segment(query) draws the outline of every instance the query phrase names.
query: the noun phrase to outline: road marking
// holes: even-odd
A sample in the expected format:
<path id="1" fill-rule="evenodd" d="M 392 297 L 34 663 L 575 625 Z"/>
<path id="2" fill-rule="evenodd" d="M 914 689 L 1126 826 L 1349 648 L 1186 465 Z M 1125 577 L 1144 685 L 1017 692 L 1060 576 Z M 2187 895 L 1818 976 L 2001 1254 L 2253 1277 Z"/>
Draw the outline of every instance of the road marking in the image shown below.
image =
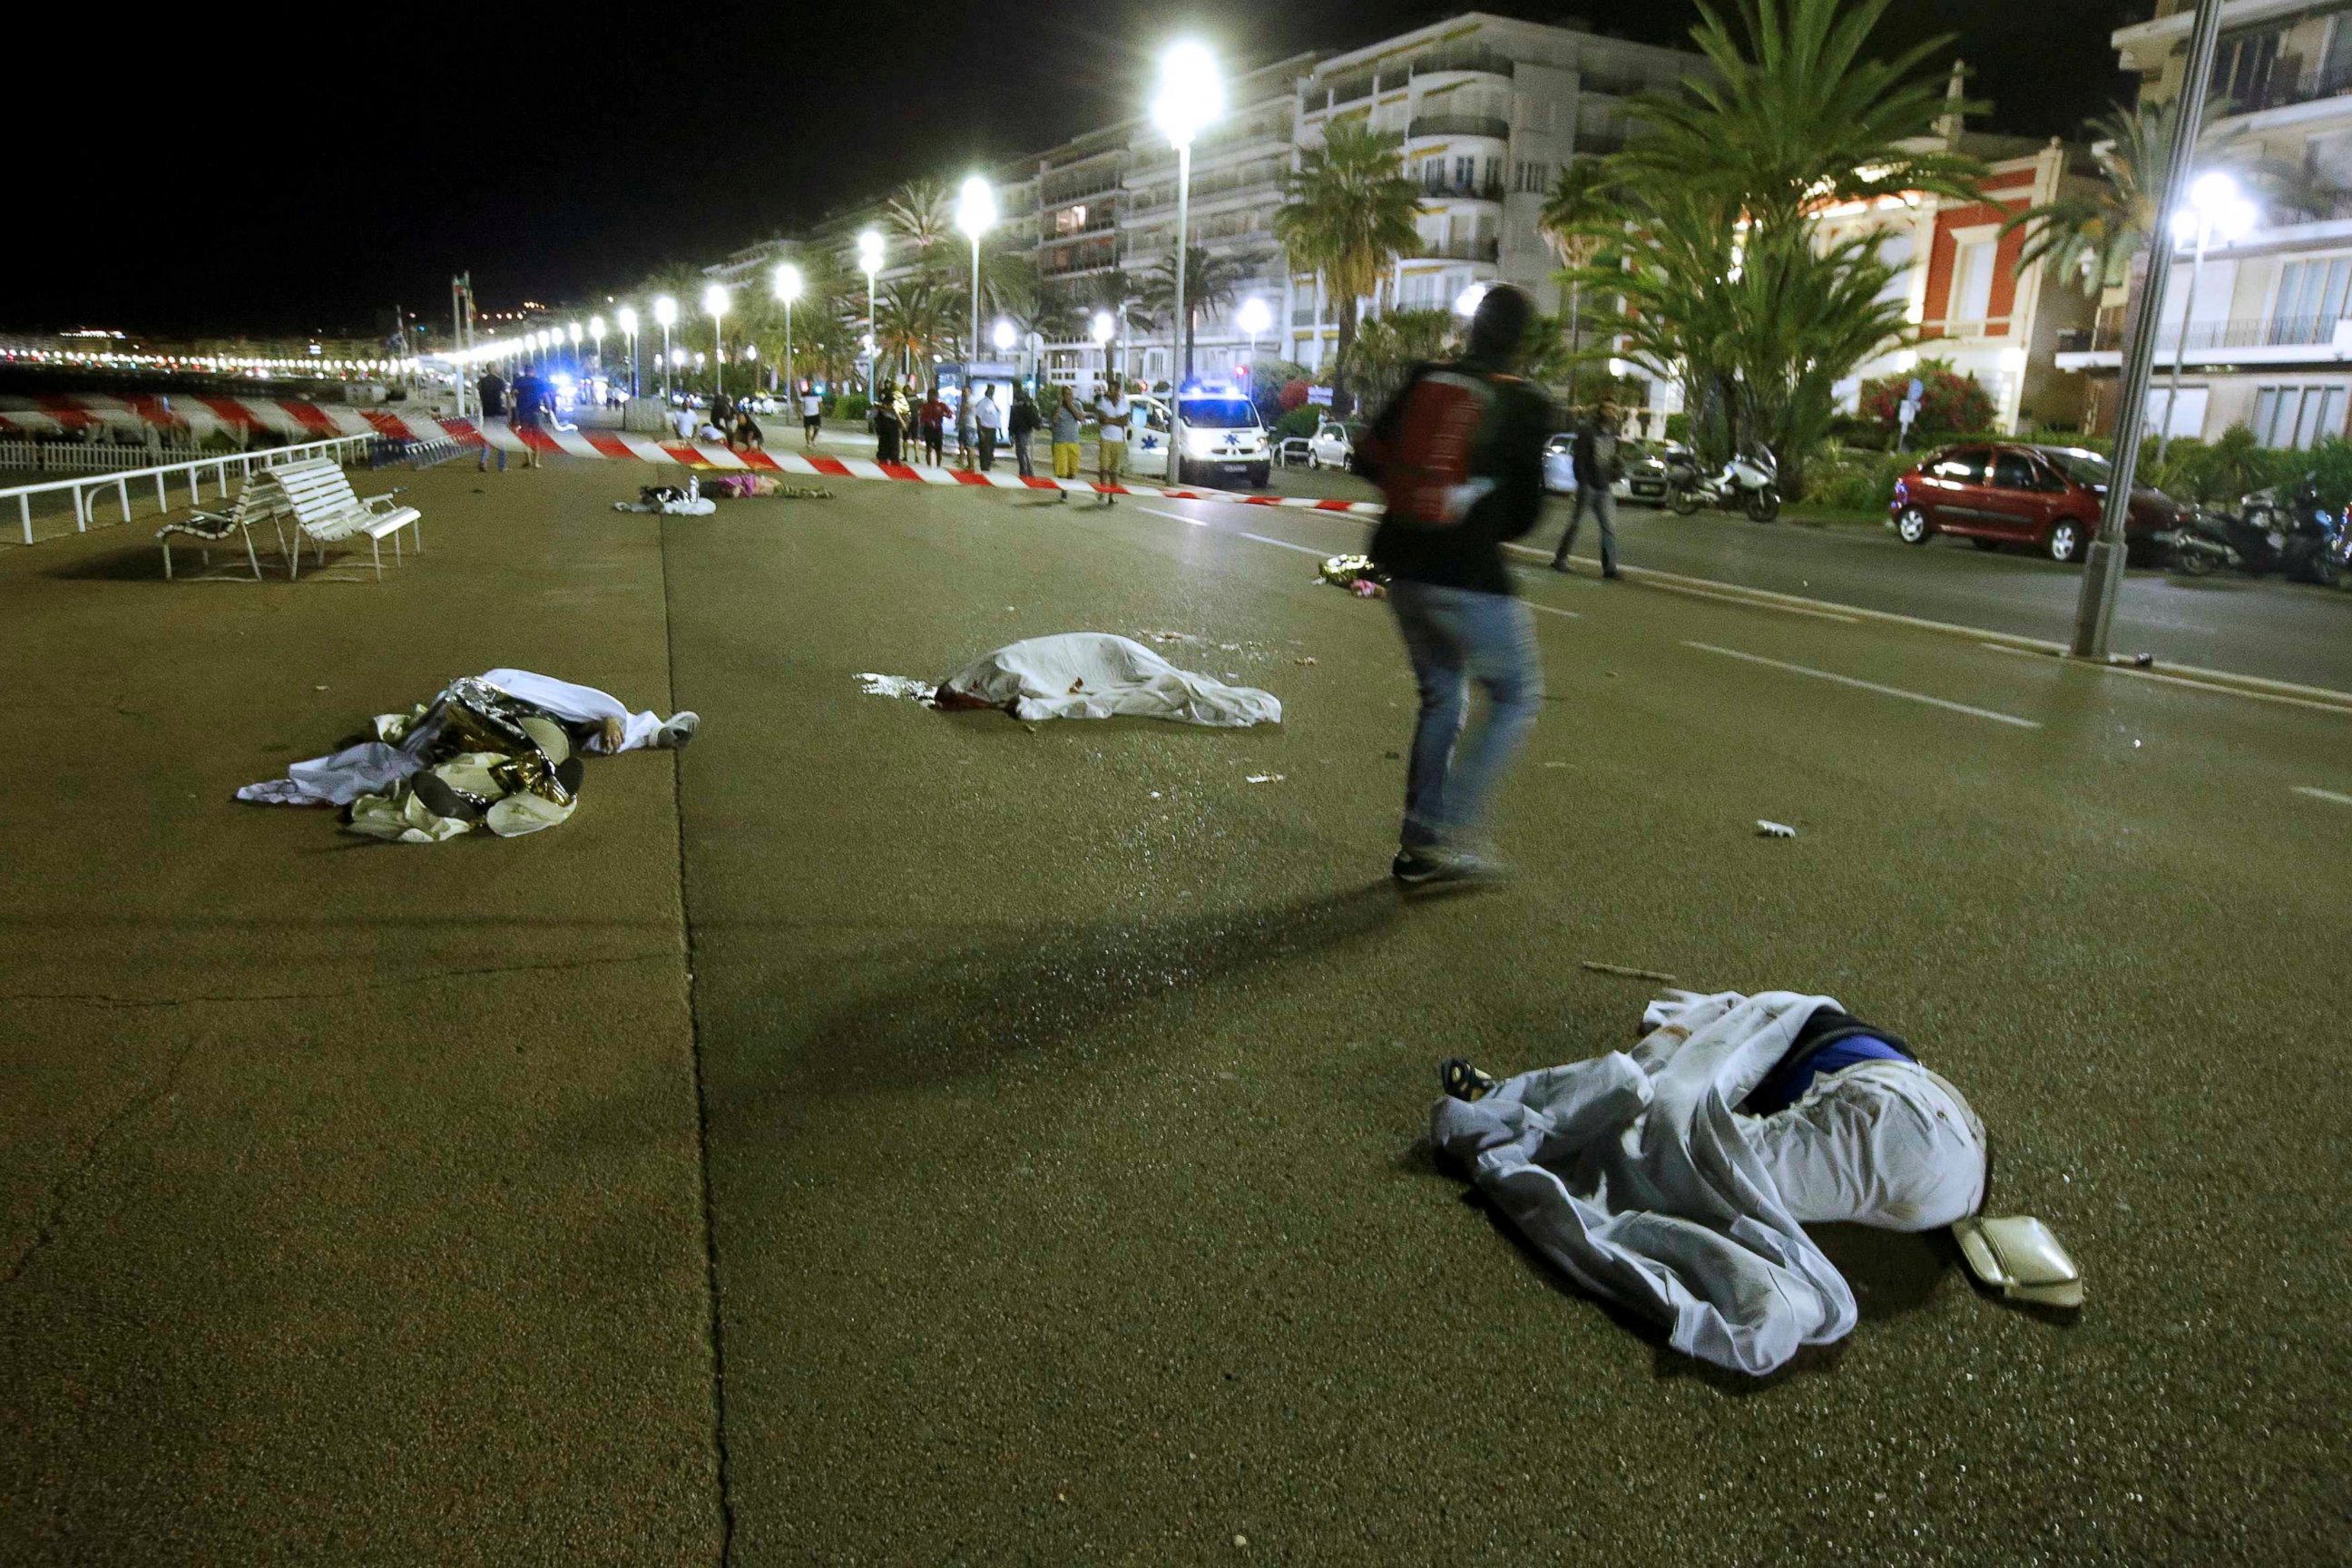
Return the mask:
<path id="1" fill-rule="evenodd" d="M 2205 692 L 2285 705 L 2342 716 L 2348 711 L 2347 705 L 2291 695 L 2287 692 L 2252 689 L 2234 683 L 2239 679 L 2259 679 L 2229 677 L 2230 683 L 2214 679 L 2200 679 L 2169 671 L 2140 668 L 2127 664 L 2092 665 L 2106 673 L 2183 687 Z M 2073 664 L 2085 662 L 2063 658 L 2062 650 L 2043 651 L 2000 643 L 1979 641 L 1979 647 L 1990 651 L 2033 658 L 2058 658 L 2060 662 Z"/>
<path id="2" fill-rule="evenodd" d="M 1239 537 L 1316 556 L 1319 559 L 1328 557 L 1328 552 L 1322 549 L 1302 545 L 1250 532 L 1236 531 Z"/>
<path id="3" fill-rule="evenodd" d="M 2294 793 L 2313 798 L 2352 807 L 2352 795 L 2332 791 L 2314 786 L 2292 786 Z"/>
<path id="4" fill-rule="evenodd" d="M 2026 729 L 2042 728 L 2039 721 L 1801 665 L 1696 641 L 1684 640 L 1682 646 L 1816 679 L 1855 689 L 1911 700 L 1934 707 Z"/>
<path id="5" fill-rule="evenodd" d="M 1552 606 L 1530 601 L 1528 603 L 1529 608 L 1538 613 L 1549 614 L 1567 618 L 1582 618 L 1580 612 Z"/>
<path id="6" fill-rule="evenodd" d="M 1139 507 L 1136 510 L 1153 515 L 1187 523 L 1198 527 L 1208 527 L 1207 520 L 1173 513 L 1159 509 L 1148 507 Z"/>

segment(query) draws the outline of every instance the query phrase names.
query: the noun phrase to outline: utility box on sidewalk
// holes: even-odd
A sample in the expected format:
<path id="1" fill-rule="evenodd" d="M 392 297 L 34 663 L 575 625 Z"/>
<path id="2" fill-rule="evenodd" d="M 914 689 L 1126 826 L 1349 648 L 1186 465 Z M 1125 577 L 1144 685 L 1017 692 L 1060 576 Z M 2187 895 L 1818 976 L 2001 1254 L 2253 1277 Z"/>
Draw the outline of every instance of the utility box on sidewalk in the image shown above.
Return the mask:
<path id="1" fill-rule="evenodd" d="M 646 434 L 666 434 L 668 429 L 665 405 L 659 397 L 640 396 L 626 400 L 622 410 L 622 428 L 628 432 Z"/>

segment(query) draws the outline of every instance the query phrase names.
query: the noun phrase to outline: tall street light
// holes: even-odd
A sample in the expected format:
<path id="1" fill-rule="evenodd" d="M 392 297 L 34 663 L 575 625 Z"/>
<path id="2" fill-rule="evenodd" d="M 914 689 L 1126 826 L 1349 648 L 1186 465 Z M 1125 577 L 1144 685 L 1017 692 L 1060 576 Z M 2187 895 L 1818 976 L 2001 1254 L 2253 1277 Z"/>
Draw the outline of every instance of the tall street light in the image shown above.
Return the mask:
<path id="1" fill-rule="evenodd" d="M 803 280 L 801 269 L 792 262 L 784 262 L 775 268 L 772 279 L 773 297 L 783 305 L 785 316 L 785 342 L 783 373 L 784 389 L 788 397 L 796 396 L 796 384 L 793 379 L 792 341 L 792 307 L 803 291 Z"/>
<path id="2" fill-rule="evenodd" d="M 1102 356 L 1104 379 L 1107 385 L 1112 384 L 1111 366 L 1108 345 L 1115 332 L 1115 322 L 1110 313 L 1106 310 L 1096 312 L 1091 324 L 1091 334 Z"/>
<path id="3" fill-rule="evenodd" d="M 629 396 L 634 397 L 638 395 L 638 380 L 636 342 L 638 319 L 634 307 L 623 305 L 616 313 L 617 323 L 627 340 L 629 366 Z"/>
<path id="4" fill-rule="evenodd" d="M 868 309 L 866 316 L 869 363 L 866 393 L 869 404 L 874 400 L 878 360 L 878 329 L 876 294 L 877 275 L 884 263 L 884 240 L 878 230 L 868 228 L 860 232 L 856 240 L 860 266 L 868 284 Z"/>
<path id="5" fill-rule="evenodd" d="M 662 295 L 655 300 L 653 307 L 656 322 L 661 326 L 663 334 L 662 363 L 665 367 L 663 380 L 663 397 L 667 405 L 672 394 L 671 367 L 673 363 L 671 342 L 671 330 L 677 318 L 677 301 L 671 296 Z"/>
<path id="6" fill-rule="evenodd" d="M 2208 244 L 2217 235 L 2231 244 L 2248 235 L 2256 225 L 2258 214 L 2228 174 L 2217 170 L 2198 176 L 2189 190 L 2189 206 L 2174 213 L 2171 225 L 2176 245 L 2194 243 L 2192 266 L 2169 380 L 2164 424 L 2159 433 L 2158 461 L 2163 463 L 2177 415 L 2180 379 Z"/>
<path id="7" fill-rule="evenodd" d="M 981 291 L 981 244 L 983 235 L 996 223 L 998 213 L 992 191 L 984 178 L 976 174 L 968 176 L 961 184 L 956 219 L 957 228 L 970 237 L 972 261 L 970 334 L 967 339 L 961 399 L 967 405 L 971 397 L 971 358 L 979 348 L 979 323 Z"/>
<path id="8" fill-rule="evenodd" d="M 1252 390 L 1255 394 L 1255 357 L 1257 339 L 1269 329 L 1272 323 L 1270 310 L 1263 298 L 1252 296 L 1242 302 L 1237 314 L 1237 322 L 1247 334 L 1249 341 L 1248 377 Z"/>
<path id="9" fill-rule="evenodd" d="M 706 289 L 702 300 L 703 308 L 713 321 L 714 345 L 712 355 L 712 366 L 714 374 L 714 410 L 719 396 L 723 395 L 723 351 L 720 339 L 722 319 L 729 306 L 729 292 L 724 284 L 713 282 Z"/>
<path id="10" fill-rule="evenodd" d="M 604 369 L 602 359 L 602 340 L 606 329 L 604 321 L 601 314 L 592 314 L 588 325 L 588 331 L 593 345 L 597 373 L 601 378 Z"/>
<path id="11" fill-rule="evenodd" d="M 583 327 L 576 321 L 568 324 L 566 331 L 571 350 L 573 371 L 576 377 L 580 369 L 579 348 L 583 336 Z"/>
<path id="12" fill-rule="evenodd" d="M 1009 320 L 1000 317 L 992 325 L 991 331 L 991 342 L 1000 354 L 1010 354 L 1017 340 L 1016 329 Z M 1014 379 L 1017 386 L 1019 367 L 1016 361 L 1014 367 Z"/>
<path id="13" fill-rule="evenodd" d="M 1179 388 L 1192 374 L 1191 312 L 1186 285 L 1189 220 L 1189 181 L 1192 142 L 1199 131 L 1221 118 L 1225 109 L 1225 89 L 1213 56 L 1198 42 L 1183 41 L 1170 47 L 1162 57 L 1160 92 L 1151 110 L 1154 122 L 1176 149 L 1178 156 L 1177 206 L 1174 282 L 1174 325 L 1181 339 Z"/>

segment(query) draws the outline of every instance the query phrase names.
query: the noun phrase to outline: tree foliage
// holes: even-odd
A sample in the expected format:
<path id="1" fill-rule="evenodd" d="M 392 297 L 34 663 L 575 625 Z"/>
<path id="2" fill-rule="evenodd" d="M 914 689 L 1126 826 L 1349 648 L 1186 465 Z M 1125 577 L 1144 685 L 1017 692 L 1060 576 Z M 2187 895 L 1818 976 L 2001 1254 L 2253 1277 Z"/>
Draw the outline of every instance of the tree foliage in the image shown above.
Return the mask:
<path id="1" fill-rule="evenodd" d="M 1360 300 L 1371 295 L 1391 263 L 1421 244 L 1415 222 L 1422 209 L 1419 187 L 1404 174 L 1400 142 L 1355 121 L 1339 121 L 1328 126 L 1322 145 L 1307 150 L 1286 183 L 1286 200 L 1274 214 L 1274 230 L 1294 268 L 1318 274 L 1337 309 L 1337 341 L 1331 375 L 1335 413 L 1344 414 L 1353 402 L 1349 384 L 1350 355 L 1356 342 Z"/>
<path id="2" fill-rule="evenodd" d="M 1922 362 L 1915 372 L 1879 377 L 1862 384 L 1859 401 L 1859 416 L 1890 432 L 1900 431 L 1898 410 L 1915 376 L 1923 384 L 1921 404 L 1910 435 L 1913 447 L 1948 436 L 1991 431 L 1997 410 L 1992 397 L 1972 375 L 1958 374 L 1948 362 Z"/>

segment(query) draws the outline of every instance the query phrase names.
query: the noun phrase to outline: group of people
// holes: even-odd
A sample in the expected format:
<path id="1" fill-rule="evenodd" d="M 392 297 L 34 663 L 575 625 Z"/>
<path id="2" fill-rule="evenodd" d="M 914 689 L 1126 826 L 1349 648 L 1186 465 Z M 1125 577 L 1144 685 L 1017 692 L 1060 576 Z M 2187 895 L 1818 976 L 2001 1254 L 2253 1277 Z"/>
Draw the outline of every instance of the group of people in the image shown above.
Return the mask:
<path id="1" fill-rule="evenodd" d="M 765 434 L 749 400 L 734 400 L 720 392 L 706 412 L 688 406 L 673 408 L 667 417 L 673 431 L 683 440 L 725 445 L 730 451 L 764 451 Z M 813 383 L 802 382 L 786 395 L 800 416 L 804 450 L 813 449 L 822 428 L 824 399 Z"/>
<path id="2" fill-rule="evenodd" d="M 905 462 L 909 431 L 917 444 L 916 462 L 946 467 L 950 431 L 955 432 L 958 465 L 978 472 L 992 472 L 999 445 L 1009 445 L 1020 478 L 1035 478 L 1031 443 L 1040 428 L 1047 432 L 1054 478 L 1076 480 L 1081 475 L 1083 424 L 1089 413 L 1098 423 L 1097 471 L 1106 506 L 1113 502 L 1112 489 L 1123 472 L 1130 425 L 1138 406 L 1117 384 L 1097 384 L 1093 400 L 1083 406 L 1069 386 L 1049 388 L 1042 410 L 1025 384 L 1013 384 L 1000 403 L 996 383 L 982 383 L 977 395 L 950 405 L 937 383 L 925 389 L 886 382 L 877 392 L 874 408 L 877 461 Z"/>
<path id="3" fill-rule="evenodd" d="M 520 371 L 510 384 L 491 367 L 478 379 L 476 389 L 482 423 L 504 417 L 524 446 L 526 466 L 534 469 L 542 467 L 541 447 L 532 436 L 555 419 L 558 412 L 553 384 L 529 368 Z M 479 449 L 477 471 L 487 471 L 493 447 L 487 441 Z M 507 450 L 501 446 L 495 450 L 499 471 L 506 471 Z"/>

